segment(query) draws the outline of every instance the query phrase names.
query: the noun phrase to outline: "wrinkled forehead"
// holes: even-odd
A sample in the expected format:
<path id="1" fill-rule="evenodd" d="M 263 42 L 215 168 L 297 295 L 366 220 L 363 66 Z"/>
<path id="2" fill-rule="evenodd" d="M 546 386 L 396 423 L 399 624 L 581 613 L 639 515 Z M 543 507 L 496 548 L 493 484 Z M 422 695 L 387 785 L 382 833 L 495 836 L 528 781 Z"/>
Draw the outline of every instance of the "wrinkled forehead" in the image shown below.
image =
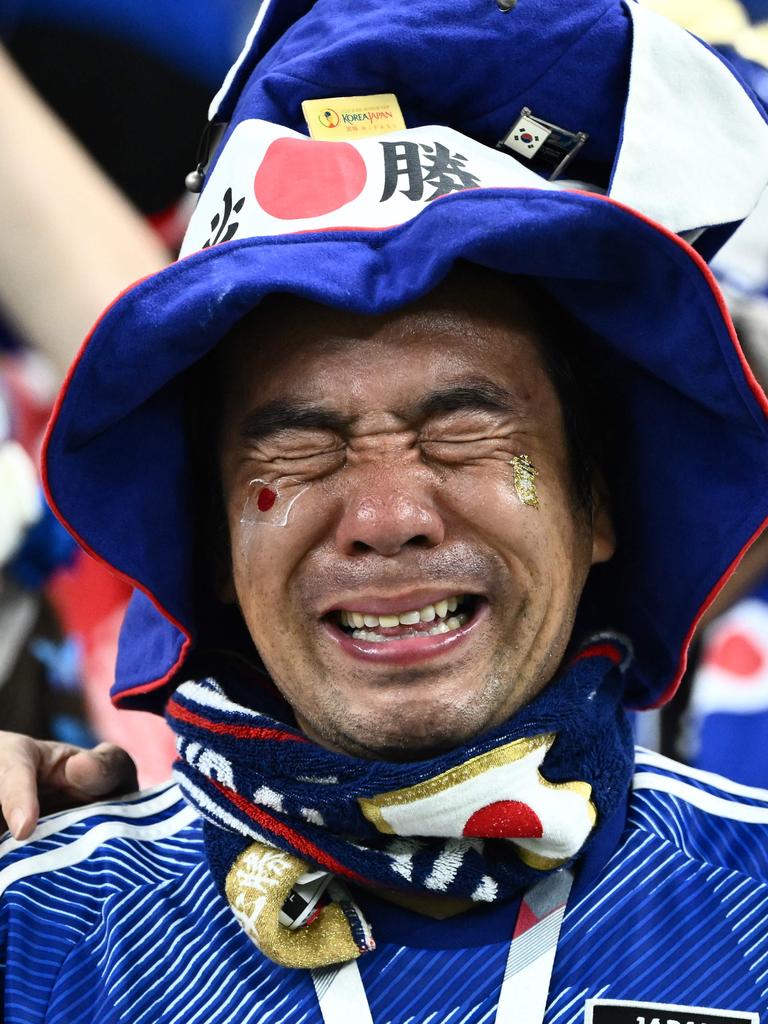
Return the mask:
<path id="1" fill-rule="evenodd" d="M 425 381 L 441 372 L 458 377 L 472 373 L 473 368 L 501 361 L 520 367 L 521 360 L 539 368 L 548 365 L 545 350 L 555 334 L 568 332 L 563 322 L 553 330 L 551 305 L 537 285 L 465 264 L 453 269 L 437 288 L 413 303 L 373 316 L 330 307 L 295 295 L 273 294 L 245 316 L 219 345 L 214 357 L 221 401 L 229 403 L 256 387 L 265 398 L 277 397 L 277 392 L 312 392 L 319 398 L 326 384 L 325 376 L 348 372 L 375 353 L 391 357 L 383 383 L 397 383 L 407 360 L 409 373 L 423 376 Z"/>

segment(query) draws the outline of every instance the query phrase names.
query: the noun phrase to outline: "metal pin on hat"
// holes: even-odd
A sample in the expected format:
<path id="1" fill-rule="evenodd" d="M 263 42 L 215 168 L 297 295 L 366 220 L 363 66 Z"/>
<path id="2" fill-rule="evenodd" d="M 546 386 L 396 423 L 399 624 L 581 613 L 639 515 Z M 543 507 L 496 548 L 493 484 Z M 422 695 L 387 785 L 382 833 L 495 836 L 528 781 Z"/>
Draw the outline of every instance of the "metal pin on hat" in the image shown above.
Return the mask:
<path id="1" fill-rule="evenodd" d="M 185 188 L 192 193 L 201 193 L 204 184 L 206 167 L 209 161 L 214 135 L 224 126 L 214 121 L 208 121 L 203 131 L 198 146 L 195 169 L 187 174 L 185 178 Z"/>
<path id="2" fill-rule="evenodd" d="M 499 9 L 502 13 L 507 13 L 513 9 L 517 5 L 517 0 L 497 0 L 497 5 Z"/>

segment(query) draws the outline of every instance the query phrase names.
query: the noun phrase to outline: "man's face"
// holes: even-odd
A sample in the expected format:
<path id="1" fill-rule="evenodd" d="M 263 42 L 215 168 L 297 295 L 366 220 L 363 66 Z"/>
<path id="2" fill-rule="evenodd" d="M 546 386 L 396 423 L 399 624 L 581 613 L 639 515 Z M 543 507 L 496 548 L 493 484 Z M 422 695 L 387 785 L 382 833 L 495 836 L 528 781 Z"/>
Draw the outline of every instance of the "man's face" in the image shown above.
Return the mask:
<path id="1" fill-rule="evenodd" d="M 559 400 L 540 358 L 534 313 L 508 283 L 457 274 L 431 296 L 403 311 L 376 318 L 359 317 L 288 298 L 272 302 L 245 320 L 224 347 L 220 365 L 224 402 L 219 454 L 231 545 L 230 597 L 236 600 L 261 658 L 307 734 L 326 747 L 369 758 L 413 759 L 453 747 L 502 722 L 543 688 L 558 668 L 570 636 L 577 604 L 591 564 L 612 554 L 611 526 L 602 512 L 592 522 L 575 497 Z M 515 492 L 511 459 L 526 454 L 537 470 L 538 509 L 522 503 Z M 274 508 L 259 512 L 257 478 L 278 494 Z"/>

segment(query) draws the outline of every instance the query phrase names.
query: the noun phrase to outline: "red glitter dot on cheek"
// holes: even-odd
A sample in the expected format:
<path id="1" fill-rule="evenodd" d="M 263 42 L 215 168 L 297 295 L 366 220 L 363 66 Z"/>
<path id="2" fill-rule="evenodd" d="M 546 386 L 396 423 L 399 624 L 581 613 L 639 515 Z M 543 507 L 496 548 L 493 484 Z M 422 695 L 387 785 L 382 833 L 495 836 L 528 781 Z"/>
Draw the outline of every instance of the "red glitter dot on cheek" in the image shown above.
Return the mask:
<path id="1" fill-rule="evenodd" d="M 278 494 L 271 488 L 265 487 L 260 490 L 257 499 L 257 506 L 260 512 L 264 512 L 269 511 L 274 505 Z"/>

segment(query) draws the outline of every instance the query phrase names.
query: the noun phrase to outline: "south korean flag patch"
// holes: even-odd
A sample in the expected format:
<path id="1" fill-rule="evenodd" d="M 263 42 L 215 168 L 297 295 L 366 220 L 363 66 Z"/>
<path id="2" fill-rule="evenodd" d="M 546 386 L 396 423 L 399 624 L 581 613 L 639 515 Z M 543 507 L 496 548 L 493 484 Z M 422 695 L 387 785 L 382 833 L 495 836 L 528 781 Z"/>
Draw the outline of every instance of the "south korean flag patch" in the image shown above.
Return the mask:
<path id="1" fill-rule="evenodd" d="M 730 1010 L 672 1004 L 606 999 L 588 999 L 585 1004 L 585 1024 L 760 1024 L 758 1013 L 744 1010 Z"/>
<path id="2" fill-rule="evenodd" d="M 551 134 L 551 131 L 529 116 L 523 114 L 513 127 L 504 140 L 506 147 L 528 159 L 532 158 L 540 150 Z"/>

